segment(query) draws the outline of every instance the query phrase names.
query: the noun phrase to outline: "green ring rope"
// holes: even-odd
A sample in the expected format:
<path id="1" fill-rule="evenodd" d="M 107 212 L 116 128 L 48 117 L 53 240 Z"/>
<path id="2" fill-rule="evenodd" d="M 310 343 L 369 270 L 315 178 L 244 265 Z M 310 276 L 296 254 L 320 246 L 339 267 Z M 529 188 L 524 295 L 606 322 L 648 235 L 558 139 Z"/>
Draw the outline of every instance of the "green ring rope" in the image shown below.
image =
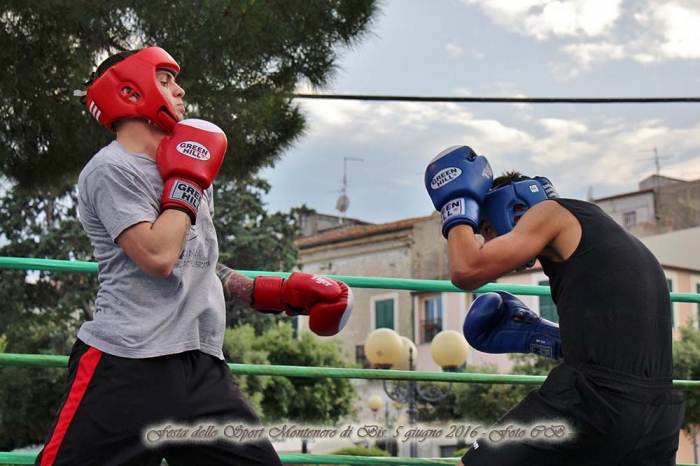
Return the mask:
<path id="1" fill-rule="evenodd" d="M 228 363 L 232 373 L 243 375 L 276 376 L 293 377 L 369 379 L 380 380 L 407 380 L 441 382 L 493 384 L 538 385 L 545 381 L 545 376 L 476 373 L 433 372 L 368 369 L 266 365 L 238 364 Z M 69 356 L 16 354 L 8 353 L 0 353 L 0 366 L 67 367 Z M 691 389 L 700 389 L 700 381 L 690 380 L 675 380 L 673 383 L 676 388 Z"/>
<path id="2" fill-rule="evenodd" d="M 343 281 L 350 287 L 405 290 L 431 292 L 468 292 L 453 285 L 448 281 L 441 280 L 398 279 L 394 278 L 327 275 L 327 277 Z M 0 269 L 27 270 L 39 270 L 65 272 L 90 273 L 98 273 L 97 264 L 93 262 L 47 259 L 19 258 L 0 256 Z M 521 295 L 528 295 L 547 296 L 551 294 L 548 286 L 523 285 L 490 283 L 470 292 L 483 293 L 498 290 L 502 290 Z M 700 294 L 670 292 L 671 301 L 680 302 L 700 303 Z M 281 272 L 237 271 L 243 275 L 250 277 L 263 276 L 277 276 L 288 277 L 290 273 Z"/>

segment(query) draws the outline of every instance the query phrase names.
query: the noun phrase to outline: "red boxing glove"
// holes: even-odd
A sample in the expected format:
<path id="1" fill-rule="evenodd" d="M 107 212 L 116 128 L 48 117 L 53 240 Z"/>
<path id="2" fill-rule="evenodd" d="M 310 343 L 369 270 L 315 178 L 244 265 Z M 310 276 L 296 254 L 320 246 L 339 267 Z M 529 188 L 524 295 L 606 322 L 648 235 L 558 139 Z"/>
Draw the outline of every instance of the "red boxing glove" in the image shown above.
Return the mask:
<path id="1" fill-rule="evenodd" d="M 196 223 L 196 218 L 203 191 L 211 185 L 222 164 L 227 147 L 227 138 L 223 131 L 217 126 L 209 122 L 198 119 L 186 119 L 176 123 L 171 137 L 165 137 L 160 143 L 156 152 L 156 164 L 160 174 L 164 181 L 164 187 L 161 199 L 161 210 L 170 209 L 182 210 L 190 216 L 192 225 Z"/>
<path id="2" fill-rule="evenodd" d="M 343 282 L 329 279 L 322 276 L 299 272 L 294 272 L 287 278 L 258 276 L 254 281 L 252 308 L 264 312 L 271 312 L 275 313 L 286 312 L 288 316 L 309 315 L 309 327 L 316 334 L 322 336 L 333 336 L 342 330 L 350 316 L 354 303 L 353 294 L 349 287 Z"/>

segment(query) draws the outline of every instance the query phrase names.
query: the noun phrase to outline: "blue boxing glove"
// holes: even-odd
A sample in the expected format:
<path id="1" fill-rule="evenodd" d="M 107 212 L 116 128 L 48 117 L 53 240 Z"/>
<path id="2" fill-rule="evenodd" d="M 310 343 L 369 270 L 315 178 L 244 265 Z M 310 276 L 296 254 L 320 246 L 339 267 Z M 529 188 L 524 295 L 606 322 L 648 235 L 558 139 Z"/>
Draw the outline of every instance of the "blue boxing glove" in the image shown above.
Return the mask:
<path id="1" fill-rule="evenodd" d="M 447 239 L 450 228 L 460 224 L 470 224 L 476 233 L 478 232 L 479 222 L 479 208 L 492 185 L 493 177 L 492 169 L 485 157 L 476 155 L 474 151 L 468 146 L 452 146 L 439 153 L 430 163 L 426 170 L 424 180 L 426 188 L 437 211 L 441 211 L 442 223 L 442 234 Z"/>
<path id="2" fill-rule="evenodd" d="M 561 345 L 559 326 L 554 323 L 540 317 L 533 312 L 521 301 L 511 294 L 503 291 L 484 293 L 477 297 L 471 305 L 464 322 L 463 329 L 464 336 L 470 345 L 480 351 L 488 353 L 530 353 L 555 359 L 561 359 L 563 355 Z"/>

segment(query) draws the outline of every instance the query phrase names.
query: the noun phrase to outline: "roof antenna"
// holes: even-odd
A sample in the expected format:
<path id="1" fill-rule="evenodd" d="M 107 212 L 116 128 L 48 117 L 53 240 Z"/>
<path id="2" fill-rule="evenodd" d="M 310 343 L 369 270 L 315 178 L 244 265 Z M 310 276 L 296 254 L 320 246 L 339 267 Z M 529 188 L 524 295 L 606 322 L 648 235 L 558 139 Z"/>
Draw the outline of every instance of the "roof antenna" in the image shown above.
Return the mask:
<path id="1" fill-rule="evenodd" d="M 350 157 L 344 157 L 344 161 L 343 176 L 341 196 L 337 200 L 336 204 L 336 208 L 342 215 L 340 221 L 341 225 L 346 216 L 345 212 L 346 212 L 349 206 L 350 201 L 347 195 L 347 160 L 356 161 L 363 161 L 363 159 Z"/>
<path id="2" fill-rule="evenodd" d="M 656 147 L 651 149 L 641 150 L 638 152 L 644 152 L 653 151 L 654 155 L 653 159 L 650 158 L 642 160 L 654 160 L 655 164 L 656 171 L 655 175 L 654 202 L 654 215 L 657 222 L 661 220 L 660 206 L 658 201 L 659 191 L 661 186 L 660 165 L 660 159 L 668 159 L 674 156 L 664 156 L 660 157 L 658 151 Z"/>

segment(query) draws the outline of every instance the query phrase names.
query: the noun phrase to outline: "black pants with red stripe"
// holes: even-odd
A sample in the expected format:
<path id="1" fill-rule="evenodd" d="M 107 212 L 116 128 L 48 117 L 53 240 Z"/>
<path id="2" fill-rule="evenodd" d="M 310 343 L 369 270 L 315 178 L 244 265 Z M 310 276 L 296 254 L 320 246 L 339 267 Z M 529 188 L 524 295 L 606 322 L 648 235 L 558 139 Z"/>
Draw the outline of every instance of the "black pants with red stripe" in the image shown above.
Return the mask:
<path id="1" fill-rule="evenodd" d="M 234 381 L 226 363 L 212 356 L 196 351 L 145 359 L 122 358 L 104 353 L 77 340 L 70 355 L 68 387 L 45 444 L 36 461 L 36 465 L 104 466 L 117 465 L 160 465 L 164 457 L 170 466 L 203 465 L 282 465 L 270 441 L 264 435 L 247 441 L 240 441 L 223 435 L 222 428 L 229 426 L 244 426 L 252 432 L 261 427 L 260 420 Z M 213 434 L 212 426 L 216 428 L 217 435 L 198 437 L 195 432 L 199 426 Z"/>

